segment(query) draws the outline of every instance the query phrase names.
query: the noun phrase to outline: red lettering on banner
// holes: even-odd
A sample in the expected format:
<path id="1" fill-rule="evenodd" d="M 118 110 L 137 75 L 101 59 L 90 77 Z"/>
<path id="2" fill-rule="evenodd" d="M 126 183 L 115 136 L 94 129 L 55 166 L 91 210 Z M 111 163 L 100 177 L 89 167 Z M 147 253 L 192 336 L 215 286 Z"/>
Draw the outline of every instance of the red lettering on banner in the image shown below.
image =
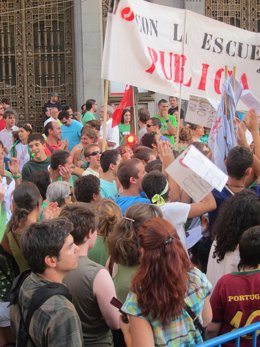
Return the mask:
<path id="1" fill-rule="evenodd" d="M 162 68 L 162 70 L 166 79 L 168 80 L 172 80 L 172 59 L 173 53 L 171 52 L 169 53 L 170 59 L 169 67 L 170 73 L 170 77 L 167 76 L 165 69 L 165 52 L 161 51 L 160 52 L 160 61 Z"/>
<path id="2" fill-rule="evenodd" d="M 184 83 L 185 70 L 185 66 L 187 59 L 186 55 L 180 54 L 175 54 L 172 52 L 167 53 L 167 55 L 165 51 L 157 51 L 153 48 L 147 46 L 151 62 L 151 66 L 144 71 L 151 74 L 153 74 L 155 70 L 162 71 L 165 80 L 171 80 L 175 83 L 182 84 L 187 87 L 191 87 L 192 83 L 192 75 L 188 80 L 188 82 Z M 201 72 L 197 89 L 203 91 L 207 91 L 207 83 L 209 76 L 210 65 L 206 63 L 202 63 Z M 215 73 L 215 77 L 213 74 L 215 72 L 210 72 L 210 77 L 214 76 L 214 90 L 216 94 L 221 94 L 221 84 L 222 84 L 224 68 L 220 67 Z M 249 89 L 248 80 L 247 75 L 243 72 L 240 79 L 244 89 Z M 233 71 L 229 69 L 228 73 L 231 77 Z"/>
<path id="3" fill-rule="evenodd" d="M 244 89 L 249 89 L 247 78 L 247 76 L 244 72 L 241 76 L 241 82 L 243 86 Z"/>
<path id="4" fill-rule="evenodd" d="M 151 74 L 153 73 L 156 67 L 155 63 L 156 64 L 158 60 L 158 57 L 156 51 L 152 48 L 148 47 L 148 49 L 152 62 L 152 64 L 149 69 L 145 70 L 147 72 Z"/>
<path id="5" fill-rule="evenodd" d="M 204 90 L 205 92 L 206 88 L 206 83 L 208 71 L 210 65 L 208 64 L 204 64 L 203 62 L 202 66 L 202 70 L 201 77 L 198 87 L 199 90 Z"/>

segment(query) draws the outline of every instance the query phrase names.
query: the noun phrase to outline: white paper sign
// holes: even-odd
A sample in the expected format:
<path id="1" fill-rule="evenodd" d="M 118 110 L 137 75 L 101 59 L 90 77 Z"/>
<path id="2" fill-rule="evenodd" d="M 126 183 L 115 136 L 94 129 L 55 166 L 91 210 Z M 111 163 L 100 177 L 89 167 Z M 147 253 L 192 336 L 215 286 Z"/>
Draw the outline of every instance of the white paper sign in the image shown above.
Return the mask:
<path id="1" fill-rule="evenodd" d="M 212 125 L 216 114 L 216 111 L 209 101 L 205 98 L 193 95 L 190 95 L 188 106 L 185 118 L 185 122 L 188 122 L 199 125 L 209 128 L 211 128 Z"/>
<path id="2" fill-rule="evenodd" d="M 215 188 L 220 191 L 222 190 L 226 183 L 228 178 L 226 174 L 219 169 L 205 156 L 198 150 L 194 146 L 190 146 L 179 156 L 176 159 L 172 164 L 167 167 L 166 171 L 184 190 L 193 200 L 197 202 L 202 200 L 213 188 Z"/>
<path id="3" fill-rule="evenodd" d="M 244 90 L 242 93 L 241 97 L 240 97 L 244 104 L 250 109 L 254 109 L 256 112 L 258 116 L 258 120 L 260 124 L 260 103 L 255 97 L 250 90 Z"/>

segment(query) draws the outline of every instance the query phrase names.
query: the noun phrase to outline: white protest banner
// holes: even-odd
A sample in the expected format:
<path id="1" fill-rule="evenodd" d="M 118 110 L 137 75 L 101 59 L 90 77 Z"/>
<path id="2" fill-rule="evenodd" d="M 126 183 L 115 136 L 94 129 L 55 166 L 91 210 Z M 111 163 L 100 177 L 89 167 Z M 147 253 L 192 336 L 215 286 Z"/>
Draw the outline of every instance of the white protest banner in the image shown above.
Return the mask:
<path id="1" fill-rule="evenodd" d="M 211 128 L 212 125 L 216 114 L 216 110 L 206 98 L 201 97 L 193 95 L 190 95 L 186 114 L 185 118 L 185 122 L 188 122 L 199 125 L 209 128 Z"/>
<path id="2" fill-rule="evenodd" d="M 260 43 L 260 33 L 249 32 L 209 18 L 190 11 L 173 8 L 155 4 L 140 0 L 120 0 L 116 12 L 108 15 L 107 27 L 102 68 L 102 77 L 111 81 L 127 84 L 168 95 L 179 95 L 182 84 L 182 97 L 188 99 L 190 94 L 218 100 L 221 94 L 221 86 L 224 79 L 224 69 L 226 64 L 231 69 L 236 65 L 236 76 L 242 83 L 244 89 L 250 89 L 260 100 L 259 77 Z"/>
<path id="3" fill-rule="evenodd" d="M 213 188 L 215 188 L 220 191 L 222 190 L 226 183 L 228 178 L 226 174 L 219 169 L 205 156 L 193 146 L 190 146 L 179 156 L 176 159 L 172 164 L 167 167 L 166 171 L 184 190 L 193 200 L 197 202 L 202 200 Z"/>

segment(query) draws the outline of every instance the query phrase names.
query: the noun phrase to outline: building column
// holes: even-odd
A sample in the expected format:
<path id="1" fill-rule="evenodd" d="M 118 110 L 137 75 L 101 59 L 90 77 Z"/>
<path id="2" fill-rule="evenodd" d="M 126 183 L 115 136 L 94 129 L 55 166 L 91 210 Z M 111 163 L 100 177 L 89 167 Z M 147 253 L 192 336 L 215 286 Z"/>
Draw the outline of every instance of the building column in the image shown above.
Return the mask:
<path id="1" fill-rule="evenodd" d="M 101 79 L 101 70 L 102 60 L 103 44 L 102 21 L 102 0 L 88 1 L 82 1 L 76 0 L 74 3 L 74 51 L 75 73 L 75 103 L 77 106 L 77 110 L 79 110 L 81 105 L 88 99 L 92 98 L 98 101 L 99 106 L 103 99 L 103 82 Z"/>
<path id="2" fill-rule="evenodd" d="M 205 0 L 185 0 L 185 8 L 188 10 L 198 13 L 202 15 L 205 15 Z"/>

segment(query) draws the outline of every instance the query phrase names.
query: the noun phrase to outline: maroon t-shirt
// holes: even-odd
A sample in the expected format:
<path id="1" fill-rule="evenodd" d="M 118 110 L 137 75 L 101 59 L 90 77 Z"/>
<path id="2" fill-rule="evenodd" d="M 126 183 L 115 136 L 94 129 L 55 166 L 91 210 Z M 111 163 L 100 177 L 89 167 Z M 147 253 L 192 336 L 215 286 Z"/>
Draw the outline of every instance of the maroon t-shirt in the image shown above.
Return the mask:
<path id="1" fill-rule="evenodd" d="M 260 321 L 260 270 L 254 270 L 256 271 L 240 272 L 224 275 L 217 283 L 210 299 L 213 313 L 213 317 L 212 321 L 216 323 L 222 323 L 219 335 L 229 332 L 236 328 L 240 328 L 251 324 Z M 251 334 L 246 338 L 241 338 L 241 347 L 252 347 Z M 235 346 L 235 342 L 233 341 L 222 346 Z"/>
<path id="2" fill-rule="evenodd" d="M 4 118 L 3 118 L 1 119 L 0 120 L 0 131 L 4 129 L 6 126 L 6 122 Z"/>

